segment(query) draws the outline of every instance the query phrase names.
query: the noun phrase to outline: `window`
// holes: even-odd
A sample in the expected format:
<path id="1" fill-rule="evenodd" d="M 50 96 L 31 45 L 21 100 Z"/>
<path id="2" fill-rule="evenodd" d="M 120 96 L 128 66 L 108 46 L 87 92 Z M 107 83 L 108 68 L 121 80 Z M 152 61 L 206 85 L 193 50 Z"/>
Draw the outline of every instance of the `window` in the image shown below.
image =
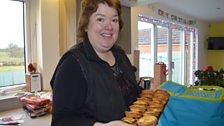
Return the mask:
<path id="1" fill-rule="evenodd" d="M 139 21 L 138 24 L 138 40 L 139 46 L 138 44 L 140 51 L 140 56 L 139 65 L 140 63 L 139 71 L 140 77 L 148 76 L 152 77 L 154 72 L 153 71 L 154 60 L 153 59 L 153 54 L 151 50 L 154 47 L 150 44 L 152 43 L 153 36 L 151 36 L 153 31 L 153 24 L 145 22 Z"/>
<path id="2" fill-rule="evenodd" d="M 167 56 L 168 48 L 168 41 L 169 37 L 168 35 L 169 31 L 167 27 L 162 27 L 164 26 L 157 25 L 157 35 L 156 33 L 157 37 L 157 62 L 164 62 L 168 67 L 168 54 Z"/>
<path id="3" fill-rule="evenodd" d="M 140 51 L 140 77 L 148 76 L 153 78 L 154 63 L 160 62 L 164 62 L 166 64 L 168 71 L 167 79 L 178 83 L 185 84 L 189 84 L 187 85 L 193 84 L 194 80 L 193 71 L 196 70 L 197 65 L 197 56 L 196 52 L 197 48 L 197 29 L 179 24 L 162 20 L 155 19 L 151 17 L 147 17 L 139 14 L 138 27 L 138 47 Z"/>
<path id="4" fill-rule="evenodd" d="M 0 88 L 15 85 L 25 84 L 25 34 L 24 29 L 25 31 L 24 18 L 24 1 L 8 0 L 0 0 L 0 18 L 1 16 L 0 25 Z"/>

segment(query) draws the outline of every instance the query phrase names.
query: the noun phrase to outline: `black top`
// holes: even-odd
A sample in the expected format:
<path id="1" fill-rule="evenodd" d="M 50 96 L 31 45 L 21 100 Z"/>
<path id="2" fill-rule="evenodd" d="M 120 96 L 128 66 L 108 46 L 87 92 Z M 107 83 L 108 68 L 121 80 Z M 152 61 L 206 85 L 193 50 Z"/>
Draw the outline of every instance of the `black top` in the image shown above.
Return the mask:
<path id="1" fill-rule="evenodd" d="M 81 116 L 82 108 L 87 96 L 87 84 L 81 69 L 78 62 L 76 62 L 76 61 L 72 55 L 68 55 L 64 60 L 64 61 L 60 66 L 60 68 L 58 68 L 57 73 L 54 80 L 54 85 L 53 92 L 57 92 L 58 93 L 53 93 L 53 111 L 52 126 L 79 126 L 77 125 L 84 126 L 89 126 L 93 125 L 96 121 L 93 117 L 88 117 L 88 120 L 85 119 L 87 115 L 85 115 Z"/>
<path id="2" fill-rule="evenodd" d="M 77 57 L 76 53 L 76 49 L 72 49 L 75 53 L 66 53 L 61 59 L 57 67 L 53 77 L 51 81 L 51 85 L 53 89 L 53 101 L 52 126 L 92 126 L 96 122 L 106 122 L 118 119 L 121 119 L 124 115 L 124 111 L 129 109 L 127 107 L 135 101 L 139 94 L 139 87 L 137 87 L 137 83 L 134 77 L 133 71 L 129 69 L 131 65 L 127 57 L 119 56 L 121 54 L 120 52 L 116 54 L 116 51 L 112 51 L 116 58 L 116 64 L 113 66 L 109 66 L 109 64 L 96 57 L 97 56 L 89 42 L 84 42 L 84 44 L 80 44 L 82 49 L 82 50 L 77 52 L 81 52 L 81 57 Z M 125 109 L 123 109 L 122 104 L 124 104 Z M 125 67 L 124 63 L 125 64 L 129 67 Z M 118 96 L 122 94 L 122 97 Z"/>

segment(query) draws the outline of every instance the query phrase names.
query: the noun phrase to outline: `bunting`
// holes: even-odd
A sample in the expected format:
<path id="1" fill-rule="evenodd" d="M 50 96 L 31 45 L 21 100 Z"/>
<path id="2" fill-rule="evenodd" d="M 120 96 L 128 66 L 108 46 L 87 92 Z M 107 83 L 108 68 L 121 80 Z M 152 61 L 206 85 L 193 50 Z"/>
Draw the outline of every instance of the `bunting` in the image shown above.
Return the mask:
<path id="1" fill-rule="evenodd" d="M 168 19 L 172 21 L 178 22 L 183 24 L 190 25 L 195 25 L 196 23 L 196 21 L 195 20 L 191 20 L 189 19 L 183 18 L 174 14 L 172 14 L 163 10 L 164 9 L 157 8 L 153 6 L 152 7 L 153 12 L 154 12 L 160 16 Z"/>

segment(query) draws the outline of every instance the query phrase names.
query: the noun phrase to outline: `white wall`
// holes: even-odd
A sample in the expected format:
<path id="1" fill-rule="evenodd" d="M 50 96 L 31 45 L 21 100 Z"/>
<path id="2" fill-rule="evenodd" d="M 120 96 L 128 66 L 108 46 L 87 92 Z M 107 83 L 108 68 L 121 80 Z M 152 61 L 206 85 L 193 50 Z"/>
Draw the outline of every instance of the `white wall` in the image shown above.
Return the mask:
<path id="1" fill-rule="evenodd" d="M 198 42 L 199 40 L 198 47 L 198 69 L 204 69 L 207 64 L 208 66 L 208 56 L 207 41 L 206 43 L 208 36 L 208 24 L 200 23 L 198 23 L 197 25 L 198 31 L 199 29 L 198 36 Z"/>
<path id="2" fill-rule="evenodd" d="M 42 44 L 40 44 L 39 49 L 39 57 L 43 59 L 40 61 L 42 65 L 42 72 L 41 70 L 43 81 L 43 89 L 50 89 L 50 83 L 49 83 L 56 65 L 58 61 L 59 57 L 59 4 L 58 6 L 59 1 L 57 0 L 41 0 L 41 26 L 42 32 L 41 36 Z"/>
<path id="3" fill-rule="evenodd" d="M 42 80 L 43 90 L 51 90 L 50 84 L 50 80 L 53 74 L 55 68 L 60 58 L 59 51 L 59 1 L 57 0 L 32 0 L 30 4 L 31 6 L 32 13 L 30 15 L 30 25 L 31 31 L 30 29 L 31 35 L 30 33 L 31 42 L 33 39 L 32 49 L 32 57 L 33 61 L 31 62 L 36 62 L 38 66 L 38 70 L 37 71 L 41 73 L 42 77 Z M 30 60 L 31 56 L 28 57 Z M 36 15 L 35 17 L 31 15 Z M 35 30 L 35 26 L 36 24 L 36 28 Z"/>
<path id="4" fill-rule="evenodd" d="M 159 8 L 165 11 L 165 12 L 169 12 L 170 14 L 174 14 L 177 16 L 184 18 L 193 20 L 194 19 L 196 20 L 196 24 L 192 27 L 194 27 L 198 28 L 199 46 L 198 50 L 199 48 L 198 67 L 201 68 L 205 68 L 203 67 L 207 65 L 207 53 L 206 42 L 205 42 L 208 36 L 208 24 L 196 19 L 197 18 L 190 17 L 172 10 L 173 9 L 167 8 L 158 4 L 151 4 L 149 5 L 136 7 L 132 7 L 131 10 L 131 32 L 131 40 L 132 46 L 131 44 L 132 52 L 131 50 L 132 54 L 136 48 L 137 50 L 138 44 L 138 29 L 137 24 L 138 18 L 138 14 L 143 14 L 141 15 L 153 17 L 158 19 L 167 20 L 169 21 L 169 19 L 160 16 L 155 12 L 155 8 Z M 130 56 L 129 56 L 132 60 L 133 58 L 133 54 Z"/>

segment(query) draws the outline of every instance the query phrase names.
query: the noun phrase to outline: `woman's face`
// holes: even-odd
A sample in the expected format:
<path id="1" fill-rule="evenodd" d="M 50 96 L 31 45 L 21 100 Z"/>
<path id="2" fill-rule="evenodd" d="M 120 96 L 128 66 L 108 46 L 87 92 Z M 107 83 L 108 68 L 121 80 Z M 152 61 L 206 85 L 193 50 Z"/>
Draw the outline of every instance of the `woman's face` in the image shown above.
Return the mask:
<path id="1" fill-rule="evenodd" d="M 117 40 L 119 32 L 119 19 L 117 11 L 113 8 L 110 7 L 106 4 L 99 4 L 98 7 L 97 11 L 90 16 L 89 22 L 87 27 L 85 31 L 86 31 L 90 42 L 93 47 L 95 51 L 100 52 L 105 52 L 111 49 L 111 48 Z"/>

